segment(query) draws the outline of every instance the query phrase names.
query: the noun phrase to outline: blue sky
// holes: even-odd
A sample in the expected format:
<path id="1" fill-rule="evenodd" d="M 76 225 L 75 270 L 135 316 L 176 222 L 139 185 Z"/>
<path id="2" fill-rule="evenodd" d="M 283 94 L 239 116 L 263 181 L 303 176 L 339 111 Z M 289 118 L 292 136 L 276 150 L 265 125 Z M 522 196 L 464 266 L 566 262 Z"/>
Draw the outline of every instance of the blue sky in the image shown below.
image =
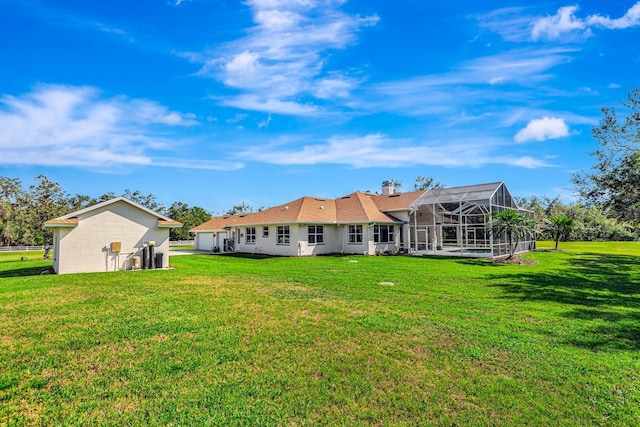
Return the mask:
<path id="1" fill-rule="evenodd" d="M 601 106 L 619 106 L 640 75 L 640 1 L 518 2 L 507 1 L 329 0 L 177 0 L 92 2 L 73 0 L 0 0 L 0 175 L 20 178 L 26 186 L 41 172 L 71 192 L 96 196 L 111 191 L 119 194 L 127 188 L 153 194 L 166 206 L 178 200 L 219 213 L 242 201 L 257 208 L 279 204 L 303 196 L 338 197 L 356 190 L 380 190 L 381 180 L 398 179 L 410 191 L 417 175 L 430 176 L 449 186 L 504 180 L 515 196 L 558 195 L 571 201 L 571 173 L 589 168 L 594 160 L 587 154 L 597 147 L 590 130 L 601 118 Z"/>

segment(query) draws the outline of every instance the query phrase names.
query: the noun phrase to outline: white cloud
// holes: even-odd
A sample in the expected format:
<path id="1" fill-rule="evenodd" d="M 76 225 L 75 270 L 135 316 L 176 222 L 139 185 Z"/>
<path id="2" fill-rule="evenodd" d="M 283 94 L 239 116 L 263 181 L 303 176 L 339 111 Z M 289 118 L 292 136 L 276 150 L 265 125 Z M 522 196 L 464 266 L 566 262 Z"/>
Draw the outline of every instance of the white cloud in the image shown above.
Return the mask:
<path id="1" fill-rule="evenodd" d="M 504 39 L 508 41 L 519 42 L 523 42 L 529 39 L 531 31 L 531 23 L 532 17 L 527 14 L 527 9 L 520 7 L 510 7 L 495 10 L 485 14 L 476 16 L 480 28 L 487 29 L 497 33 Z M 478 36 L 474 42 L 480 37 Z"/>
<path id="2" fill-rule="evenodd" d="M 578 30 L 582 30 L 586 29 L 586 25 L 584 21 L 574 16 L 575 12 L 578 10 L 578 6 L 565 6 L 558 9 L 556 15 L 546 17 L 537 20 L 533 25 L 531 36 L 533 40 L 537 40 L 543 38 L 553 39 L 558 38 L 561 34 Z"/>
<path id="3" fill-rule="evenodd" d="M 522 129 L 515 135 L 514 140 L 517 142 L 525 142 L 533 140 L 542 141 L 550 139 L 555 139 L 565 137 L 569 135 L 569 128 L 563 119 L 551 117 L 544 117 L 540 119 L 534 119 L 529 122 L 526 127 Z"/>
<path id="4" fill-rule="evenodd" d="M 248 110 L 288 115 L 303 116 L 317 114 L 319 110 L 316 106 L 307 104 L 301 104 L 291 101 L 282 101 L 278 99 L 262 98 L 258 96 L 246 94 L 235 97 L 222 99 L 222 105 Z"/>
<path id="5" fill-rule="evenodd" d="M 571 58 L 567 54 L 574 50 L 568 49 L 554 48 L 556 49 L 525 49 L 513 50 L 490 56 L 480 57 L 467 62 L 459 73 L 461 80 L 469 82 L 494 84 L 501 83 L 512 83 L 527 84 L 534 80 L 538 82 L 552 78 L 546 71 L 557 65 L 570 62 Z"/>
<path id="6" fill-rule="evenodd" d="M 634 27 L 640 25 L 640 2 L 636 2 L 621 18 L 613 19 L 607 16 L 603 16 L 598 14 L 591 15 L 583 19 L 576 16 L 576 14 L 579 9 L 578 5 L 560 7 L 555 15 L 542 18 L 534 21 L 531 33 L 532 40 L 548 39 L 553 40 L 565 35 L 580 34 L 587 36 L 591 34 L 591 27 L 598 27 L 612 29 L 624 29 Z"/>
<path id="7" fill-rule="evenodd" d="M 523 157 L 515 158 L 510 161 L 509 164 L 522 167 L 529 169 L 533 169 L 543 167 L 549 167 L 549 164 L 541 160 L 528 156 Z"/>
<path id="8" fill-rule="evenodd" d="M 249 115 L 245 114 L 234 114 L 236 115 L 232 118 L 226 119 L 225 122 L 230 124 L 234 124 L 239 123 L 247 119 Z"/>
<path id="9" fill-rule="evenodd" d="M 113 27 L 111 27 L 99 22 L 96 22 L 96 28 L 106 33 L 111 33 L 116 34 L 122 36 L 126 36 L 126 32 L 121 29 Z M 132 38 L 131 41 L 133 41 Z"/>
<path id="10" fill-rule="evenodd" d="M 240 92 L 229 100 L 223 100 L 223 104 L 234 105 L 240 108 L 256 109 L 261 106 L 264 112 L 284 114 L 303 114 L 316 108 L 300 104 L 300 99 L 311 99 L 345 98 L 359 82 L 342 72 L 329 70 L 329 55 L 331 51 L 344 49 L 355 42 L 358 31 L 365 26 L 376 25 L 378 16 L 364 17 L 346 14 L 340 8 L 344 0 L 249 0 L 246 4 L 250 7 L 255 25 L 248 30 L 248 35 L 217 50 L 199 55 L 189 54 L 190 60 L 204 62 L 198 75 L 214 78 Z"/>
<path id="11" fill-rule="evenodd" d="M 528 157 L 521 157 L 496 154 L 497 149 L 505 144 L 498 141 L 474 139 L 467 141 L 449 141 L 445 143 L 415 145 L 411 140 L 389 138 L 382 134 L 376 133 L 363 136 L 334 136 L 325 141 L 288 149 L 279 142 L 274 146 L 268 144 L 250 147 L 236 154 L 241 158 L 266 163 L 285 165 L 342 164 L 358 168 L 375 167 L 404 167 L 416 165 L 428 165 L 456 167 L 475 167 L 490 164 L 500 164 L 530 168 L 550 166 L 543 161 Z"/>
<path id="12" fill-rule="evenodd" d="M 170 162 L 155 158 L 153 154 L 158 150 L 166 150 L 183 141 L 167 139 L 166 133 L 167 127 L 197 125 L 194 115 L 171 111 L 155 102 L 121 97 L 103 99 L 96 88 L 53 85 L 40 85 L 30 93 L 19 96 L 3 96 L 0 100 L 0 150 L 0 164 L 100 167 L 112 165 L 155 165 L 181 167 L 180 164 L 198 168 L 221 168 L 220 164 L 205 161 L 177 160 Z M 224 164 L 225 170 L 235 165 Z"/>
<path id="13" fill-rule="evenodd" d="M 300 14 L 289 11 L 284 11 L 273 9 L 258 9 L 255 15 L 254 19 L 257 24 L 262 26 L 266 29 L 277 30 L 281 30 L 291 28 L 295 28 L 296 25 L 299 25 L 304 18 Z"/>
<path id="14" fill-rule="evenodd" d="M 152 166 L 176 168 L 191 169 L 214 170 L 230 171 L 240 169 L 245 166 L 239 162 L 231 162 L 226 160 L 222 161 L 216 160 L 206 160 L 190 159 L 166 157 L 154 157 L 151 164 Z"/>
<path id="15" fill-rule="evenodd" d="M 315 87 L 313 91 L 314 96 L 321 99 L 344 98 L 348 98 L 353 89 L 357 87 L 360 82 L 358 80 L 336 73 L 334 73 L 328 77 L 319 79 L 315 83 Z"/>
<path id="16" fill-rule="evenodd" d="M 353 100 L 355 108 L 377 112 L 388 111 L 413 116 L 433 115 L 442 118 L 458 116 L 463 111 L 473 114 L 484 114 L 492 112 L 493 106 L 499 104 L 496 113 L 504 114 L 515 105 L 526 105 L 539 99 L 541 91 L 545 90 L 540 84 L 555 77 L 550 71 L 556 66 L 570 62 L 573 49 L 567 48 L 554 48 L 550 49 L 528 48 L 508 51 L 493 55 L 475 58 L 462 64 L 457 68 L 447 73 L 416 77 L 411 79 L 374 84 L 362 93 L 362 98 Z M 492 100 L 492 104 L 487 104 L 487 100 Z"/>
<path id="17" fill-rule="evenodd" d="M 588 17 L 586 21 L 588 25 L 603 27 L 609 29 L 624 29 L 640 25 L 640 2 L 637 2 L 627 11 L 623 17 L 616 19 L 612 19 L 607 16 L 593 15 Z"/>
<path id="18" fill-rule="evenodd" d="M 267 127 L 269 126 L 272 120 L 272 119 L 271 115 L 267 115 L 269 116 L 263 120 L 258 124 L 258 128 L 262 128 Z"/>

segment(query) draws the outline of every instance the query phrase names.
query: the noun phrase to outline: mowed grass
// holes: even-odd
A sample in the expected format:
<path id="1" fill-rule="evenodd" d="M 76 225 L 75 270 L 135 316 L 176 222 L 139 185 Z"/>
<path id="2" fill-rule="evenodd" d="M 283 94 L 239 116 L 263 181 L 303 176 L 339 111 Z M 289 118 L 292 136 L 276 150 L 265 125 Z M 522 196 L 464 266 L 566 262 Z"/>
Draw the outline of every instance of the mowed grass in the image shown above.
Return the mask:
<path id="1" fill-rule="evenodd" d="M 172 257 L 173 270 L 13 277 L 12 272 L 48 267 L 49 263 L 0 255 L 0 425 L 592 425 L 640 425 L 640 246 L 639 242 L 597 244 L 561 244 L 560 251 L 540 251 L 526 256 L 540 262 L 534 265 L 507 265 L 472 259 L 343 256 L 302 258 L 280 258 L 202 255 Z"/>

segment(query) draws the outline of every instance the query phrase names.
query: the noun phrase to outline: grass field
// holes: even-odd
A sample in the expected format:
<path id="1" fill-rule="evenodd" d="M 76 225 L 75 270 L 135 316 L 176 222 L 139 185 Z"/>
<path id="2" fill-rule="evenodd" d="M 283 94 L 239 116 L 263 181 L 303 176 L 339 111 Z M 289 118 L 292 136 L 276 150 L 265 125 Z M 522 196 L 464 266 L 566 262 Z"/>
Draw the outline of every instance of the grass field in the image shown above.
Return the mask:
<path id="1" fill-rule="evenodd" d="M 473 259 L 341 256 L 284 258 L 196 255 L 171 258 L 174 270 L 62 275 L 37 275 L 51 263 L 39 260 L 42 254 L 28 253 L 32 260 L 21 261 L 22 254 L 0 254 L 0 425 L 543 425 L 640 425 L 640 242 L 592 244 L 560 242 L 560 251 L 542 250 L 526 256 L 540 262 L 534 265 L 506 265 Z M 552 248 L 551 242 L 540 242 L 540 248 Z"/>

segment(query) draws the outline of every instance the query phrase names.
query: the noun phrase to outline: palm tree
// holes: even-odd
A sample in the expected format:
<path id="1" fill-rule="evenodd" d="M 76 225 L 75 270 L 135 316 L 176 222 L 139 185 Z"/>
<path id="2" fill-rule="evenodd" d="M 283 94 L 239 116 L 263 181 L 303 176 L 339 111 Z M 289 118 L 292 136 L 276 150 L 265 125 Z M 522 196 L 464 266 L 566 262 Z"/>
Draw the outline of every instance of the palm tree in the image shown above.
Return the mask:
<path id="1" fill-rule="evenodd" d="M 519 242 L 521 238 L 524 238 L 528 233 L 535 233 L 535 222 L 533 218 L 527 215 L 521 214 L 513 209 L 506 209 L 506 210 L 492 213 L 492 217 L 489 223 L 491 233 L 495 236 L 505 235 L 507 237 L 509 249 L 509 255 L 508 259 L 512 258 Z"/>
<path id="2" fill-rule="evenodd" d="M 567 238 L 573 230 L 574 224 L 574 220 L 571 218 L 561 214 L 546 218 L 545 221 L 545 231 L 549 232 L 553 237 L 555 241 L 555 250 L 557 250 L 559 241 L 562 237 Z"/>

